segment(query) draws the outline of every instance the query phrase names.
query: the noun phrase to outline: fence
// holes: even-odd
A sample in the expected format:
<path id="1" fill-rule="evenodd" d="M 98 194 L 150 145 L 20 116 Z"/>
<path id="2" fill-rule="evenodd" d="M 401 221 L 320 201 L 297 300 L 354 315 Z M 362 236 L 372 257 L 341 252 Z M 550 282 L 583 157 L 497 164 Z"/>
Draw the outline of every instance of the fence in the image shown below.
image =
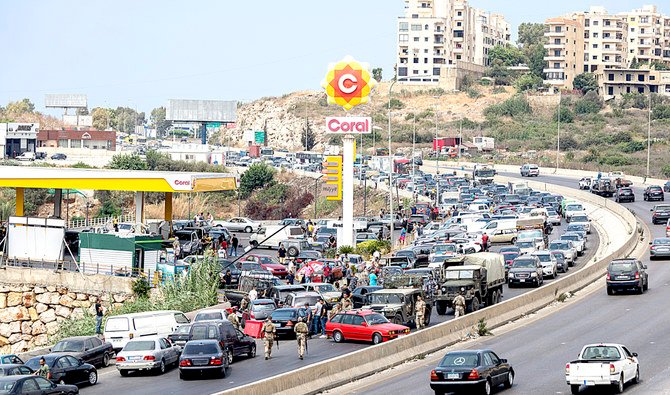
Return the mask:
<path id="1" fill-rule="evenodd" d="M 129 222 L 134 224 L 134 213 L 124 214 L 126 215 L 116 216 L 112 216 L 95 218 L 83 219 L 70 219 L 68 223 L 68 228 L 97 227 L 104 226 L 108 224 L 112 224 L 113 220 L 117 219 L 118 223 Z"/>

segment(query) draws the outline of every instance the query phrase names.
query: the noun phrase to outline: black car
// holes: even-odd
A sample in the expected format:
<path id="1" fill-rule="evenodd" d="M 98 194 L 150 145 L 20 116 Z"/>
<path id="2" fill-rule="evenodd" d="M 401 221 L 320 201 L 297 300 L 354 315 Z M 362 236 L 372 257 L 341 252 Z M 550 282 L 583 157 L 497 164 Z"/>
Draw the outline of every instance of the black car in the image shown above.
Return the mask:
<path id="1" fill-rule="evenodd" d="M 617 203 L 628 202 L 634 202 L 635 200 L 634 192 L 633 192 L 632 188 L 627 187 L 624 187 L 617 189 L 615 196 L 615 200 Z"/>
<path id="2" fill-rule="evenodd" d="M 306 291 L 304 287 L 298 284 L 292 285 L 281 285 L 273 286 L 268 289 L 266 293 L 266 297 L 273 300 L 277 306 L 282 306 L 288 295 L 292 293 L 298 292 L 302 292 Z"/>
<path id="3" fill-rule="evenodd" d="M 503 385 L 506 389 L 513 386 L 515 374 L 512 366 L 505 359 L 499 358 L 492 350 L 463 350 L 448 352 L 435 368 L 430 373 L 430 387 L 438 394 L 443 394 L 449 392 L 475 393 L 490 394 L 494 388 Z"/>
<path id="4" fill-rule="evenodd" d="M 277 335 L 294 335 L 294 327 L 297 323 L 299 317 L 306 317 L 306 308 L 280 308 L 272 311 L 271 319 L 276 328 Z"/>
<path id="5" fill-rule="evenodd" d="M 174 332 L 168 335 L 168 339 L 172 343 L 179 346 L 183 347 L 189 339 L 190 329 L 192 324 L 184 324 L 177 327 Z"/>
<path id="6" fill-rule="evenodd" d="M 358 287 L 351 292 L 351 298 L 353 303 L 354 309 L 360 308 L 367 304 L 367 295 L 372 292 L 382 289 L 384 288 L 380 286 L 362 286 Z"/>
<path id="7" fill-rule="evenodd" d="M 608 295 L 613 295 L 616 291 L 621 290 L 633 289 L 641 294 L 648 289 L 648 275 L 646 271 L 647 266 L 637 260 L 628 258 L 626 259 L 617 259 L 610 262 L 608 266 L 606 278 L 607 288 Z"/>
<path id="8" fill-rule="evenodd" d="M 305 262 L 307 262 L 321 258 L 322 258 L 322 254 L 320 252 L 313 250 L 305 250 L 307 251 L 302 251 L 296 256 L 295 257 L 295 262 L 299 264 Z"/>
<path id="9" fill-rule="evenodd" d="M 73 356 L 95 366 L 107 367 L 114 353 L 112 344 L 108 342 L 103 342 L 95 336 L 77 336 L 63 339 L 54 345 L 50 351 L 53 353 L 65 353 Z"/>
<path id="10" fill-rule="evenodd" d="M 222 259 L 217 260 L 221 266 L 220 276 L 220 280 L 221 286 L 224 286 L 225 284 L 224 276 L 229 269 L 231 273 L 231 287 L 235 287 L 239 284 L 239 280 L 242 273 L 241 262 L 235 262 L 234 264 L 232 260 Z"/>
<path id="11" fill-rule="evenodd" d="M 98 378 L 97 370 L 94 366 L 72 356 L 72 355 L 57 353 L 34 357 L 27 361 L 25 365 L 36 371 L 40 366 L 39 361 L 42 356 L 50 369 L 52 377 L 51 381 L 63 384 L 81 384 L 96 385 Z"/>
<path id="12" fill-rule="evenodd" d="M 217 340 L 193 340 L 186 343 L 179 360 L 179 379 L 184 380 L 197 374 L 202 375 L 209 373 L 215 373 L 222 377 L 225 377 L 227 368 L 229 367 L 229 361 L 224 351 Z"/>
<path id="13" fill-rule="evenodd" d="M 0 364 L 0 376 L 23 375 L 31 375 L 34 371 L 30 368 L 22 364 Z"/>
<path id="14" fill-rule="evenodd" d="M 543 282 L 543 275 L 541 261 L 535 256 L 523 255 L 513 260 L 508 272 L 508 284 L 510 288 L 516 285 L 523 285 L 527 284 L 539 287 Z"/>
<path id="15" fill-rule="evenodd" d="M 663 188 L 664 192 L 670 192 L 670 181 L 668 181 L 664 184 Z"/>
<path id="16" fill-rule="evenodd" d="M 670 204 L 658 204 L 651 209 L 652 215 L 652 224 L 665 224 L 670 217 Z"/>
<path id="17" fill-rule="evenodd" d="M 256 344 L 254 339 L 244 334 L 235 328 L 232 323 L 226 320 L 215 320 L 211 321 L 206 321 L 196 322 L 191 325 L 189 336 L 189 342 L 195 340 L 200 340 L 213 339 L 218 341 L 219 345 L 223 351 L 228 364 L 232 364 L 234 357 L 245 355 L 251 358 L 256 356 Z"/>
<path id="18" fill-rule="evenodd" d="M 74 385 L 56 384 L 40 376 L 28 375 L 16 375 L 10 376 L 0 377 L 0 394 L 7 395 L 20 395 L 29 394 L 52 395 L 63 395 L 61 394 L 74 395 L 79 394 L 78 388 Z"/>
<path id="19" fill-rule="evenodd" d="M 61 153 L 57 153 L 51 156 L 52 161 L 53 160 L 65 160 L 67 159 L 67 155 Z"/>
<path id="20" fill-rule="evenodd" d="M 36 152 L 35 155 L 35 159 L 39 160 L 43 160 L 46 159 L 47 155 L 45 152 Z"/>
<path id="21" fill-rule="evenodd" d="M 649 186 L 644 190 L 643 195 L 643 199 L 646 201 L 657 200 L 664 201 L 664 189 L 659 186 Z"/>

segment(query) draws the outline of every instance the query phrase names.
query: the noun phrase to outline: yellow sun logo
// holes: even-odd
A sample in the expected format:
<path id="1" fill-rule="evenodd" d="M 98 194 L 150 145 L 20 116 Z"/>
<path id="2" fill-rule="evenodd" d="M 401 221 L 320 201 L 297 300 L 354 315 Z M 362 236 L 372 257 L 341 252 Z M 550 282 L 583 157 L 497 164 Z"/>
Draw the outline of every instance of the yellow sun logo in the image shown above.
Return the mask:
<path id="1" fill-rule="evenodd" d="M 360 104 L 366 104 L 369 100 L 369 94 L 376 84 L 376 80 L 373 78 L 368 70 L 369 66 L 367 63 L 359 63 L 349 55 L 342 60 L 334 64 L 330 64 L 325 78 L 322 82 L 322 87 L 326 89 L 329 104 L 336 104 L 343 107 L 347 111 Z"/>

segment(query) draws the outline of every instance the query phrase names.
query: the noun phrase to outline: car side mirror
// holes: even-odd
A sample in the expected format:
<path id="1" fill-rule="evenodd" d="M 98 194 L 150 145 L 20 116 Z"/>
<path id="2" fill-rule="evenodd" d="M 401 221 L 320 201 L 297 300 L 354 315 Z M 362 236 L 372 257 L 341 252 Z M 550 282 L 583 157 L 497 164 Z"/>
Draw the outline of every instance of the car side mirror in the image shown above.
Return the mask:
<path id="1" fill-rule="evenodd" d="M 79 359 L 78 362 L 79 362 L 79 366 L 83 365 L 84 363 L 85 362 L 81 359 Z"/>
<path id="2" fill-rule="evenodd" d="M 51 388 L 56 388 L 57 386 L 57 384 L 52 382 L 51 384 Z"/>
<path id="3" fill-rule="evenodd" d="M 509 361 L 506 359 L 500 359 L 500 362 L 502 363 L 506 363 Z"/>
<path id="4" fill-rule="evenodd" d="M 368 326 L 367 322 L 363 322 L 362 321 L 361 326 L 366 327 Z"/>
<path id="5" fill-rule="evenodd" d="M 633 357 L 638 357 L 638 354 L 634 352 L 633 354 L 632 352 Z"/>
<path id="6" fill-rule="evenodd" d="M 647 265 L 642 265 L 643 270 L 644 269 L 647 269 Z"/>
<path id="7" fill-rule="evenodd" d="M 650 241 L 649 244 L 650 245 L 654 244 Z"/>

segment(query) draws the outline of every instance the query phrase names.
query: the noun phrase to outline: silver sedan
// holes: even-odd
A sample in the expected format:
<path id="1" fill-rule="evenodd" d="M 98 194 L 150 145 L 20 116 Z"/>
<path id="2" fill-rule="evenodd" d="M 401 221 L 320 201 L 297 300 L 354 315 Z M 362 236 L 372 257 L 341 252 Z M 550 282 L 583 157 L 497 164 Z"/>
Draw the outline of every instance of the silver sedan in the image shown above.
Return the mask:
<path id="1" fill-rule="evenodd" d="M 171 344 L 169 340 L 163 337 L 143 337 L 129 341 L 123 349 L 117 354 L 116 361 L 116 367 L 122 376 L 126 376 L 132 371 L 151 370 L 161 374 L 165 372 L 167 366 L 172 365 L 177 366 L 181 351 L 180 347 Z"/>
<path id="2" fill-rule="evenodd" d="M 225 228 L 230 231 L 252 233 L 250 232 L 257 231 L 261 226 L 261 224 L 250 219 L 245 217 L 234 217 L 229 220 L 225 221 L 215 221 L 214 224 Z"/>

